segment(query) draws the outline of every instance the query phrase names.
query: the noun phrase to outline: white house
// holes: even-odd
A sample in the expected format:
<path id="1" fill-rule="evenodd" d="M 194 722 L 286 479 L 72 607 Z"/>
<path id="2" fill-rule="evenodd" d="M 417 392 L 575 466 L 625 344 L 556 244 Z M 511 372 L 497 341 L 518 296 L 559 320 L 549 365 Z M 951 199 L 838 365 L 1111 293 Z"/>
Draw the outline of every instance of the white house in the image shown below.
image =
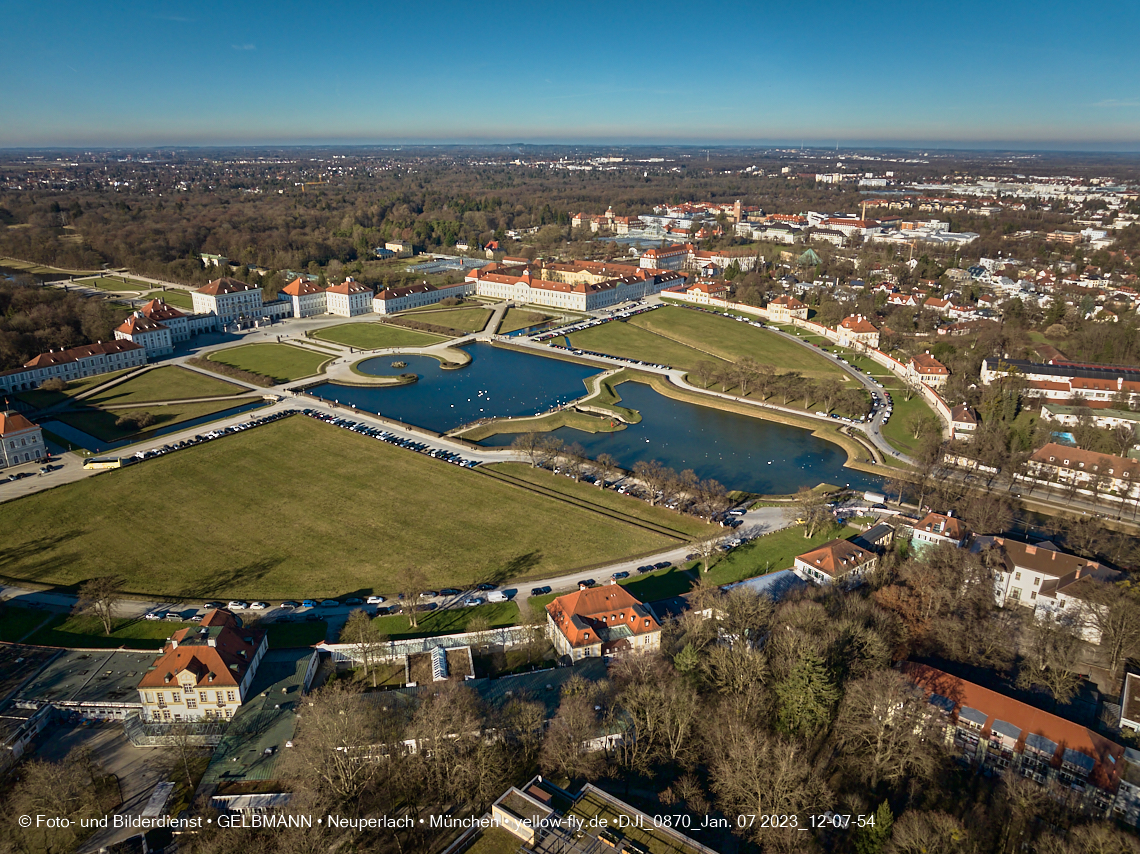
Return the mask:
<path id="1" fill-rule="evenodd" d="M 344 317 L 352 317 L 372 312 L 373 308 L 373 292 L 371 288 L 356 281 L 350 277 L 343 283 L 329 287 L 325 290 L 327 311 L 331 314 Z"/>
<path id="2" fill-rule="evenodd" d="M 260 317 L 263 313 L 262 289 L 229 277 L 225 277 L 209 283 L 192 294 L 194 312 L 198 314 L 215 314 L 223 326 L 236 320 Z"/>
<path id="3" fill-rule="evenodd" d="M 0 414 L 0 467 L 7 467 L 39 460 L 47 455 L 47 449 L 42 436 L 41 428 L 18 413 L 7 411 Z"/>
<path id="4" fill-rule="evenodd" d="M 326 313 L 327 309 L 326 294 L 325 289 L 315 283 L 303 278 L 298 277 L 279 292 L 291 302 L 293 318 L 302 318 L 314 316 Z"/>

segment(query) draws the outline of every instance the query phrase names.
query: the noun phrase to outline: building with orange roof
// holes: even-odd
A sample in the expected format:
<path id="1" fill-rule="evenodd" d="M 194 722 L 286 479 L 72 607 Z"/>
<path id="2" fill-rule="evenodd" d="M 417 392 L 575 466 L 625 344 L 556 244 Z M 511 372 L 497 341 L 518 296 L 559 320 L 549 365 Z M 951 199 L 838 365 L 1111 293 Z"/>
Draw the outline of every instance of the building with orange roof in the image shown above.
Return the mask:
<path id="1" fill-rule="evenodd" d="M 144 304 L 140 310 L 144 316 L 167 327 L 170 331 L 173 344 L 189 340 L 191 336 L 205 332 L 218 331 L 218 319 L 212 315 L 187 314 L 168 304 L 159 297 Z"/>
<path id="2" fill-rule="evenodd" d="M 1032 454 L 1028 461 L 1026 475 L 1017 475 L 1020 479 L 1055 485 L 1121 501 L 1140 497 L 1140 462 L 1134 459 L 1080 449 L 1076 447 L 1054 443 L 1049 443 Z"/>
<path id="3" fill-rule="evenodd" d="M 851 584 L 857 583 L 867 574 L 874 571 L 878 564 L 878 556 L 846 539 L 835 539 L 794 558 L 793 571 L 803 579 L 820 585 Z"/>
<path id="4" fill-rule="evenodd" d="M 303 277 L 297 277 L 279 292 L 290 300 L 293 318 L 302 318 L 314 316 L 326 313 L 326 302 L 325 289 L 319 285 Z"/>
<path id="5" fill-rule="evenodd" d="M 951 408 L 951 424 L 954 440 L 970 441 L 974 438 L 979 423 L 977 413 L 967 404 L 963 403 Z"/>
<path id="6" fill-rule="evenodd" d="M 196 314 L 215 314 L 223 326 L 238 320 L 259 317 L 264 315 L 262 289 L 231 277 L 223 277 L 210 283 L 192 293 L 193 309 Z"/>
<path id="7" fill-rule="evenodd" d="M 1081 725 L 928 665 L 906 662 L 901 665 L 901 672 L 923 691 L 941 725 L 946 746 L 972 764 L 999 775 L 1015 773 L 1044 785 L 1055 798 L 1105 817 L 1114 806 L 1125 764 L 1125 748 Z"/>
<path id="8" fill-rule="evenodd" d="M 961 519 L 954 517 L 952 511 L 945 514 L 931 512 L 911 526 L 911 540 L 912 548 L 919 552 L 930 546 L 951 545 L 957 548 L 964 548 L 970 536 L 970 531 Z"/>
<path id="9" fill-rule="evenodd" d="M 371 312 L 374 293 L 371 288 L 349 277 L 343 283 L 328 287 L 325 292 L 327 309 L 328 313 L 343 317 L 352 317 Z"/>
<path id="10" fill-rule="evenodd" d="M 643 268 L 650 268 L 677 271 L 682 269 L 688 261 L 690 250 L 694 248 L 690 244 L 675 244 L 665 247 L 648 249 L 641 255 L 640 264 Z"/>
<path id="11" fill-rule="evenodd" d="M 108 372 L 146 365 L 147 360 L 145 348 L 126 339 L 79 346 L 65 350 L 53 350 L 37 355 L 20 368 L 0 373 L 0 392 L 31 390 L 39 387 L 45 380 L 52 379 L 71 381 Z"/>
<path id="12" fill-rule="evenodd" d="M 950 371 L 946 366 L 927 352 L 911 357 L 907 365 L 906 373 L 908 378 L 936 389 L 945 386 L 950 376 Z"/>
<path id="13" fill-rule="evenodd" d="M 230 719 L 246 699 L 259 663 L 268 649 L 267 633 L 257 630 L 244 628 L 232 613 L 223 608 L 209 612 L 198 626 L 177 631 L 166 643 L 161 654 L 137 685 L 145 720 L 169 722 L 211 719 Z"/>
<path id="14" fill-rule="evenodd" d="M 766 307 L 769 317 L 773 320 L 786 322 L 795 319 L 807 320 L 808 316 L 808 306 L 791 295 L 781 295 L 769 302 Z"/>
<path id="15" fill-rule="evenodd" d="M 686 288 L 685 293 L 696 302 L 708 304 L 712 300 L 726 301 L 728 294 L 728 287 L 722 282 L 701 281 Z"/>
<path id="16" fill-rule="evenodd" d="M 143 347 L 148 358 L 170 355 L 174 352 L 172 336 L 169 328 L 160 322 L 150 319 L 140 311 L 134 311 L 114 332 L 116 339 L 130 341 Z"/>
<path id="17" fill-rule="evenodd" d="M 0 467 L 8 467 L 39 460 L 47 456 L 48 452 L 42 436 L 41 428 L 21 414 L 10 411 L 0 412 Z"/>
<path id="18" fill-rule="evenodd" d="M 484 268 L 473 270 L 465 277 L 479 295 L 521 303 L 581 311 L 592 311 L 650 295 L 672 286 L 683 284 L 686 275 L 668 270 L 650 269 L 639 269 L 631 275 L 619 275 L 600 280 L 594 272 L 587 268 L 580 271 L 586 275 L 571 276 L 567 271 L 553 271 L 560 278 L 570 278 L 574 281 L 560 281 L 544 277 L 545 270 L 540 266 L 511 266 L 489 265 Z"/>
<path id="19" fill-rule="evenodd" d="M 547 606 L 549 636 L 557 652 L 572 661 L 588 657 L 608 656 L 633 651 L 642 652 L 659 649 L 661 626 L 652 611 L 623 587 L 612 580 L 610 584 L 587 588 L 559 597 Z"/>
<path id="20" fill-rule="evenodd" d="M 839 339 L 838 343 L 843 346 L 848 346 L 853 343 L 876 349 L 879 345 L 880 335 L 879 329 L 871 323 L 869 319 L 861 315 L 855 315 L 845 318 L 836 328 Z"/>

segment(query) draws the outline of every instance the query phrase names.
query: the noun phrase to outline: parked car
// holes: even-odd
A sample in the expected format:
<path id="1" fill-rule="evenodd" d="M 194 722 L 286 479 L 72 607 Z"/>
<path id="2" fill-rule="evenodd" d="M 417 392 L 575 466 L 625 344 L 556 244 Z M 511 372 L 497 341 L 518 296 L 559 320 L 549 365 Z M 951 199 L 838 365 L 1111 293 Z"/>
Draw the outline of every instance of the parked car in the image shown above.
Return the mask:
<path id="1" fill-rule="evenodd" d="M 356 597 L 352 597 L 345 600 L 344 604 L 348 606 L 356 606 L 364 604 L 362 599 Z"/>
<path id="2" fill-rule="evenodd" d="M 491 590 L 487 594 L 487 602 L 505 602 L 509 599 L 504 592 Z"/>
<path id="3" fill-rule="evenodd" d="M 545 595 L 552 592 L 551 587 L 547 586 L 541 586 L 539 587 L 532 588 L 531 593 L 532 596 L 540 596 Z"/>
<path id="4" fill-rule="evenodd" d="M 654 567 L 656 569 L 662 569 L 667 568 L 672 566 L 671 561 L 662 561 L 655 564 Z"/>
<path id="5" fill-rule="evenodd" d="M 370 595 L 365 600 L 367 604 L 380 604 L 386 601 L 385 596 L 375 595 Z"/>
<path id="6" fill-rule="evenodd" d="M 463 602 L 464 605 L 468 607 L 472 607 L 480 605 L 485 603 L 485 600 L 481 597 L 467 597 Z"/>
<path id="7" fill-rule="evenodd" d="M 487 592 L 495 589 L 495 585 L 491 583 L 481 583 L 476 586 L 476 590 Z"/>
<path id="8" fill-rule="evenodd" d="M 321 619 L 320 615 L 313 613 L 309 613 L 304 616 L 305 621 L 312 622 L 320 621 Z"/>
<path id="9" fill-rule="evenodd" d="M 453 596 L 460 595 L 462 591 L 456 588 L 452 588 L 444 588 L 439 591 L 439 595 L 446 596 Z"/>
<path id="10" fill-rule="evenodd" d="M 302 601 L 301 606 L 307 608 L 313 608 L 317 607 L 317 601 L 312 599 L 307 599 Z"/>
<path id="11" fill-rule="evenodd" d="M 221 602 L 206 602 L 203 607 L 206 610 L 210 610 L 219 609 L 224 607 Z"/>
<path id="12" fill-rule="evenodd" d="M 592 579 L 586 579 L 579 582 L 580 585 L 588 588 L 592 587 L 596 585 L 596 580 Z"/>
<path id="13" fill-rule="evenodd" d="M 249 603 L 241 600 L 231 600 L 226 607 L 230 610 L 237 611 L 245 610 L 249 608 Z"/>
<path id="14" fill-rule="evenodd" d="M 698 553 L 691 553 L 685 556 L 685 560 L 690 561 L 699 560 L 702 556 Z"/>
<path id="15" fill-rule="evenodd" d="M 338 607 L 342 604 L 338 600 L 334 599 L 325 599 L 320 602 L 320 607 L 325 608 Z"/>
<path id="16" fill-rule="evenodd" d="M 612 574 L 612 579 L 619 580 L 624 579 L 629 577 L 630 575 L 629 571 L 620 571 Z"/>
<path id="17" fill-rule="evenodd" d="M 295 609 L 300 607 L 300 603 L 294 600 L 286 600 L 281 603 L 280 607 L 283 609 Z"/>
<path id="18" fill-rule="evenodd" d="M 255 610 L 264 610 L 270 608 L 270 603 L 262 601 L 254 601 L 249 607 Z"/>
<path id="19" fill-rule="evenodd" d="M 155 621 L 163 620 L 167 615 L 167 611 L 156 611 L 145 614 L 144 620 Z"/>

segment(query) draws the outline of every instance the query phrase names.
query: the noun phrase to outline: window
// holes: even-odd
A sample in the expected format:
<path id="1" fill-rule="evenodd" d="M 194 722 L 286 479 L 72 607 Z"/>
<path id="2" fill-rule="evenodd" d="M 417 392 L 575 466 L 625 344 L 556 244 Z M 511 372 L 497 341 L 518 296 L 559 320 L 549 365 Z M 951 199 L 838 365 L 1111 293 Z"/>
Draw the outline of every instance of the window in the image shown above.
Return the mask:
<path id="1" fill-rule="evenodd" d="M 207 692 L 203 690 L 199 692 L 199 697 L 200 701 L 204 703 L 208 701 Z"/>
<path id="2" fill-rule="evenodd" d="M 1030 595 L 1031 600 L 1035 600 L 1037 596 L 1037 592 L 1033 590 Z"/>
<path id="3" fill-rule="evenodd" d="M 1033 581 L 1033 586 L 1038 586 L 1040 582 L 1040 578 L 1039 577 L 1035 577 Z"/>
<path id="4" fill-rule="evenodd" d="M 1017 571 L 1019 572 L 1015 572 L 1015 580 L 1020 580 L 1021 578 L 1021 572 Z"/>
<path id="5" fill-rule="evenodd" d="M 173 691 L 171 697 L 171 702 L 175 704 L 181 703 L 181 694 L 177 691 Z"/>
<path id="6" fill-rule="evenodd" d="M 1018 588 L 1013 588 L 1010 592 L 1010 598 L 1016 600 L 1020 600 L 1021 590 Z"/>
<path id="7" fill-rule="evenodd" d="M 186 705 L 188 709 L 197 709 L 197 700 L 191 696 L 189 694 L 186 699 Z"/>
<path id="8" fill-rule="evenodd" d="M 226 697 L 228 701 L 236 701 L 235 691 L 226 691 Z"/>

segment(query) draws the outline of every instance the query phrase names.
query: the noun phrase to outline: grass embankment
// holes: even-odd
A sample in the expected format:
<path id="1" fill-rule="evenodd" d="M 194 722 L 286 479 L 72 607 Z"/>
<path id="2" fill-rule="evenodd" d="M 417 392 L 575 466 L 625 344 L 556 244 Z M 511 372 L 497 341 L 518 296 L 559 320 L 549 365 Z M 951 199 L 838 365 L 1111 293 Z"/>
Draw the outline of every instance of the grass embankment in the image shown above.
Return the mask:
<path id="1" fill-rule="evenodd" d="M 851 527 L 831 527 L 810 538 L 805 538 L 803 526 L 794 525 L 762 536 L 732 551 L 712 566 L 707 577 L 716 584 L 723 585 L 781 570 L 791 568 L 795 557 L 833 539 L 850 537 L 860 533 L 859 529 Z"/>
<path id="2" fill-rule="evenodd" d="M 430 324 L 451 329 L 459 333 L 465 334 L 483 331 L 493 313 L 492 309 L 480 308 L 456 308 L 454 309 L 439 309 L 428 311 L 417 311 L 395 316 L 400 317 L 406 316 L 418 322 Z"/>
<path id="3" fill-rule="evenodd" d="M 537 311 L 515 308 L 509 308 L 505 314 L 497 330 L 498 334 L 505 334 L 529 327 L 541 324 L 551 319 L 550 315 Z"/>
<path id="4" fill-rule="evenodd" d="M 307 621 L 298 623 L 271 623 L 264 626 L 267 631 L 270 649 L 307 647 L 312 646 L 326 639 L 328 625 L 325 620 L 311 622 Z"/>
<path id="5" fill-rule="evenodd" d="M 116 442 L 124 440 L 143 441 L 159 430 L 166 430 L 178 424 L 216 414 L 220 414 L 243 405 L 243 401 L 225 400 L 214 402 L 157 404 L 151 407 L 135 407 L 127 409 L 109 410 L 97 408 L 87 408 L 53 414 L 54 418 L 103 442 Z M 136 415 L 148 412 L 154 417 L 154 424 L 140 431 L 133 421 L 120 427 L 117 423 L 119 418 L 125 415 Z"/>
<path id="6" fill-rule="evenodd" d="M 85 398 L 84 403 L 99 406 L 116 406 L 161 401 L 230 396 L 247 392 L 246 388 L 220 380 L 177 366 L 165 366 L 151 370 Z"/>
<path id="7" fill-rule="evenodd" d="M 219 364 L 228 365 L 241 371 L 267 378 L 278 384 L 319 374 L 330 359 L 326 356 L 286 344 L 260 343 L 244 345 L 211 353 L 207 360 Z"/>
<path id="8" fill-rule="evenodd" d="M 362 322 L 340 324 L 316 330 L 311 333 L 311 337 L 362 349 L 378 349 L 400 347 L 427 347 L 447 339 L 442 336 L 375 322 Z"/>
<path id="9" fill-rule="evenodd" d="M 14 643 L 22 641 L 24 638 L 50 619 L 56 619 L 49 612 L 5 603 L 0 609 L 0 641 Z"/>
<path id="10" fill-rule="evenodd" d="M 78 279 L 73 281 L 73 285 L 117 292 L 146 292 L 152 289 L 153 284 L 120 276 L 101 276 L 96 278 Z"/>
<path id="11" fill-rule="evenodd" d="M 22 401 L 38 408 L 45 408 L 65 402 L 84 392 L 88 391 L 129 373 L 139 369 L 129 368 L 118 371 L 75 380 L 69 381 L 65 390 L 61 391 L 33 390 L 19 393 L 15 396 Z"/>
<path id="12" fill-rule="evenodd" d="M 42 584 L 72 585 L 100 575 L 120 574 L 131 593 L 194 598 L 299 598 L 394 592 L 410 566 L 417 568 L 426 587 L 469 586 L 479 582 L 548 577 L 582 566 L 667 547 L 675 540 L 586 509 L 298 415 L 149 461 L 11 501 L 5 505 L 6 555 L 1 571 L 8 578 L 31 578 Z M 122 547 L 137 538 L 140 520 L 178 520 L 147 525 L 144 551 Z M 186 561 L 187 531 L 193 533 L 194 561 Z"/>
<path id="13" fill-rule="evenodd" d="M 178 289 L 169 289 L 167 290 L 153 290 L 143 296 L 147 299 L 158 299 L 174 307 L 191 311 L 193 310 L 193 302 L 191 292 Z"/>
<path id="14" fill-rule="evenodd" d="M 121 619 L 114 622 L 114 629 L 110 635 L 105 634 L 102 622 L 97 617 L 57 615 L 48 625 L 34 633 L 27 641 L 33 644 L 78 648 L 99 648 L 160 649 L 169 637 L 181 628 L 195 628 L 197 624 L 165 621 L 151 621 L 140 619 Z"/>
<path id="15" fill-rule="evenodd" d="M 881 428 L 882 435 L 896 449 L 908 455 L 917 452 L 921 445 L 921 439 L 915 438 L 908 422 L 915 418 L 931 419 L 941 427 L 941 421 L 920 395 L 915 394 L 909 401 L 905 399 L 906 393 L 902 383 L 898 381 L 883 383 L 885 389 L 891 392 L 893 412 L 888 423 Z"/>
<path id="16" fill-rule="evenodd" d="M 486 620 L 488 628 L 499 628 L 517 625 L 520 619 L 519 607 L 514 601 L 496 603 L 488 603 L 476 606 L 441 609 L 419 614 L 416 629 L 411 628 L 408 617 L 402 614 L 387 615 L 374 618 L 373 624 L 380 633 L 393 640 L 466 632 L 471 621 L 477 617 Z"/>

